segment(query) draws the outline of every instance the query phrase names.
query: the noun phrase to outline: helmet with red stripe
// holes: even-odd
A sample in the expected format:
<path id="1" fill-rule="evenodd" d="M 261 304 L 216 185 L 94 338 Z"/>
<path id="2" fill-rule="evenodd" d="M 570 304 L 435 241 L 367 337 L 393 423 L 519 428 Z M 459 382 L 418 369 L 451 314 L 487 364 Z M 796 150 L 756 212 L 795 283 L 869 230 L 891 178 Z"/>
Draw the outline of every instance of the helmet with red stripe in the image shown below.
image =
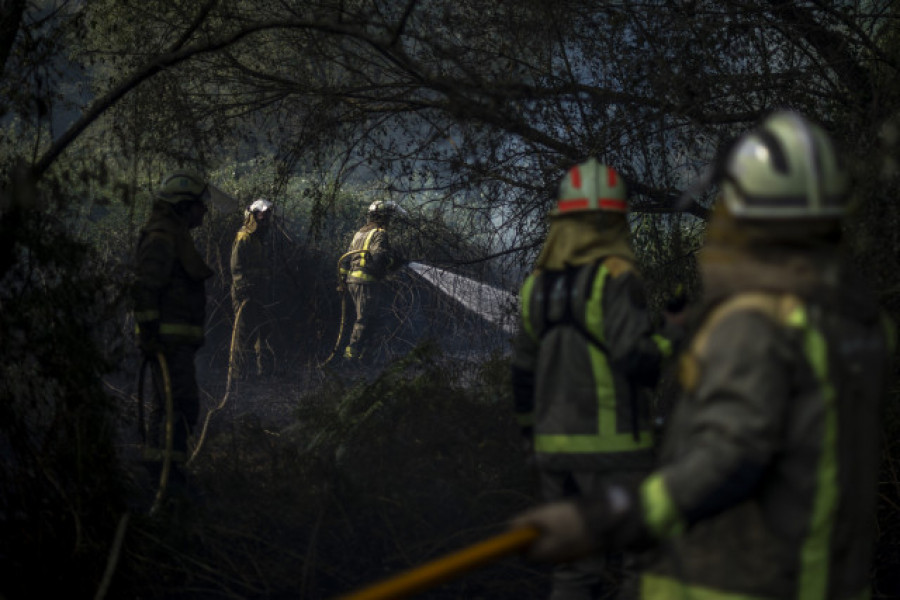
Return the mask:
<path id="1" fill-rule="evenodd" d="M 571 168 L 560 183 L 557 206 L 550 214 L 555 216 L 587 211 L 606 211 L 623 213 L 627 212 L 627 204 L 625 184 L 620 175 L 611 167 L 600 163 L 593 157 Z"/>

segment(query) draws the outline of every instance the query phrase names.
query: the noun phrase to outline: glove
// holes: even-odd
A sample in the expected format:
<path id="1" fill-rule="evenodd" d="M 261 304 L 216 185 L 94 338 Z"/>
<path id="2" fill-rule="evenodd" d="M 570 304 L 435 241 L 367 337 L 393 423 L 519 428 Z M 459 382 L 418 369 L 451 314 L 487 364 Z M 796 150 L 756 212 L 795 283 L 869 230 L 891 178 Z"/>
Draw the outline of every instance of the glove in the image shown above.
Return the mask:
<path id="1" fill-rule="evenodd" d="M 159 320 L 143 321 L 139 324 L 137 344 L 142 353 L 147 354 L 156 354 L 157 352 L 162 351 L 164 347 L 159 338 Z"/>
<path id="2" fill-rule="evenodd" d="M 547 504 L 518 515 L 512 521 L 512 527 L 534 526 L 542 533 L 525 555 L 532 560 L 547 562 L 561 562 L 583 557 L 602 547 L 610 549 L 635 548 L 646 545 L 650 539 L 644 526 L 631 491 L 620 485 L 607 485 L 595 496 L 581 498 L 576 501 L 566 501 Z"/>
<path id="3" fill-rule="evenodd" d="M 524 512 L 513 518 L 510 524 L 511 528 L 535 527 L 541 534 L 525 553 L 530 560 L 545 562 L 563 562 L 588 555 L 597 547 L 589 529 L 587 520 L 579 505 L 570 501 L 562 501 L 543 505 Z"/>

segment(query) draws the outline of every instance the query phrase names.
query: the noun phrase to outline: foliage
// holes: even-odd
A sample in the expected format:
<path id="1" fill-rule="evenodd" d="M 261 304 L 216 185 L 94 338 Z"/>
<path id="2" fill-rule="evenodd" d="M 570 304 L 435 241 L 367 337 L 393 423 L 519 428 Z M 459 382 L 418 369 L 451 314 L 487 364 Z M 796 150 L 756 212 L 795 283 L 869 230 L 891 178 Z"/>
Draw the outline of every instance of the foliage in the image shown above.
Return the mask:
<path id="1" fill-rule="evenodd" d="M 55 594 L 61 587 L 78 596 L 88 595 L 101 576 L 117 518 L 125 513 L 125 484 L 114 444 L 115 433 L 114 407 L 101 379 L 122 358 L 122 338 L 109 324 L 119 291 L 110 287 L 104 273 L 93 270 L 89 248 L 70 240 L 61 222 L 33 213 L 23 215 L 13 235 L 17 262 L 0 281 L 0 497 L 0 573 L 4 595 L 17 596 Z M 38 565 L 54 565 L 35 580 L 23 578 L 22 573 L 34 573 Z"/>
<path id="2" fill-rule="evenodd" d="M 276 201 L 280 215 L 274 233 L 278 343 L 286 373 L 315 364 L 329 351 L 339 320 L 333 267 L 369 200 L 384 196 L 400 201 L 412 214 L 397 236 L 410 259 L 426 260 L 513 289 L 536 255 L 545 232 L 545 215 L 564 167 L 593 154 L 622 171 L 631 190 L 635 239 L 655 310 L 679 283 L 698 293 L 693 257 L 715 189 L 698 190 L 691 217 L 672 214 L 675 202 L 729 140 L 774 107 L 796 108 L 824 123 L 846 155 L 860 207 L 845 230 L 853 262 L 874 284 L 888 313 L 900 323 L 900 207 L 893 197 L 898 181 L 900 50 L 896 2 L 715 2 L 525 1 L 510 3 L 353 0 L 194 2 L 184 0 L 14 0 L 0 3 L 0 382 L 4 583 L 6 573 L 48 560 L 64 566 L 45 579 L 85 594 L 97 579 L 113 529 L 109 517 L 121 510 L 122 485 L 110 444 L 113 409 L 99 382 L 108 369 L 124 380 L 133 368 L 120 343 L 128 324 L 118 292 L 128 280 L 123 268 L 161 175 L 174 167 L 197 167 L 234 198 L 197 233 L 198 244 L 218 275 L 210 285 L 209 340 L 200 369 L 214 378 L 224 365 L 231 320 L 227 256 L 246 201 L 260 194 Z M 303 565 L 299 595 L 342 589 L 378 572 L 377 551 L 399 566 L 458 540 L 433 521 L 418 523 L 437 541 L 375 536 L 351 576 L 334 572 L 343 543 L 378 524 L 398 525 L 410 505 L 352 467 L 373 464 L 422 491 L 421 501 L 456 524 L 474 511 L 471 481 L 424 482 L 425 466 L 393 472 L 392 452 L 416 455 L 422 448 L 405 446 L 421 427 L 425 454 L 434 464 L 490 485 L 507 485 L 437 447 L 497 439 L 496 431 L 475 429 L 484 440 L 465 436 L 475 416 L 491 424 L 501 409 L 471 399 L 473 375 L 462 388 L 425 354 L 368 384 L 348 387 L 329 379 L 307 398 L 316 409 L 304 418 L 331 441 L 305 451 L 275 444 L 265 429 L 238 423 L 234 441 L 272 451 L 220 454 L 205 474 L 219 497 L 204 504 L 221 522 L 203 521 L 191 535 L 138 519 L 120 577 L 164 595 L 177 588 L 255 597 L 299 592 L 289 581 L 297 564 Z M 897 452 L 892 442 L 885 452 L 876 593 L 891 596 L 890 570 L 897 562 Z M 343 492 L 360 495 L 360 517 L 333 514 L 324 499 L 357 504 Z M 279 470 L 329 483 L 299 491 Z M 888 400 L 887 439 L 897 439 L 896 392 Z M 453 344 L 469 345 L 471 330 L 440 329 Z M 262 476 L 271 497 L 254 495 L 248 473 Z M 389 439 L 376 433 L 396 423 L 410 439 Z M 345 534 L 343 541 L 321 541 L 326 522 Z M 454 404 L 440 384 L 462 397 L 460 412 L 442 413 Z M 249 508 L 237 521 L 226 502 L 233 499 Z M 422 297 L 404 279 L 403 298 Z M 344 446 L 344 464 L 324 450 Z M 456 505 L 431 507 L 444 492 Z M 344 415 L 325 409 L 343 397 Z M 292 541 L 271 545 L 281 532 Z M 438 424 L 425 411 L 445 416 Z M 304 512 L 289 506 L 298 497 Z"/>
<path id="3" fill-rule="evenodd" d="M 463 385 L 465 365 L 453 364 L 429 347 L 423 347 L 373 377 L 349 382 L 345 375 L 327 377 L 311 390 L 293 390 L 294 417 L 280 423 L 248 415 L 214 431 L 193 473 L 199 493 L 190 504 L 189 516 L 166 513 L 159 522 L 137 519 L 129 536 L 129 558 L 111 591 L 125 597 L 131 589 L 148 598 L 275 597 L 331 598 L 500 532 L 509 515 L 533 502 L 533 483 L 519 445 L 519 434 L 505 401 L 493 393 L 506 387 L 488 372 L 473 375 L 477 385 Z M 523 598 L 538 598 L 547 593 L 543 573 L 512 559 L 435 590 L 433 598 L 484 598 L 510 593 Z M 272 401 L 259 391 L 245 398 L 246 403 Z"/>

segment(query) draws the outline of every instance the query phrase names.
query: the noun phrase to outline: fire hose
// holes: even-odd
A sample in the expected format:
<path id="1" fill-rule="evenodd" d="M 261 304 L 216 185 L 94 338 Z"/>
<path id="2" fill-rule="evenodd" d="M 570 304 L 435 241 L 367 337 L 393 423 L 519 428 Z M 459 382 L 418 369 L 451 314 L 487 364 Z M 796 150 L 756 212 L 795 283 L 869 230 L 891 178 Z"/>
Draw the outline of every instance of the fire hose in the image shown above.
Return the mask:
<path id="1" fill-rule="evenodd" d="M 226 380 L 226 385 L 224 394 L 218 405 L 207 412 L 201 431 L 193 450 L 185 464 L 189 466 L 198 454 L 204 443 L 210 421 L 213 414 L 225 407 L 231 391 L 234 374 L 234 370 L 236 359 L 235 355 L 237 347 L 237 339 L 240 322 L 244 308 L 247 304 L 248 300 L 244 299 L 239 306 L 235 314 L 235 321 L 233 327 L 229 351 L 229 363 Z"/>
<path id="2" fill-rule="evenodd" d="M 524 527 L 502 533 L 390 578 L 338 598 L 335 600 L 398 600 L 427 590 L 458 577 L 467 572 L 494 562 L 509 555 L 522 551 L 532 544 L 539 534 L 538 530 L 533 527 Z"/>
<path id="3" fill-rule="evenodd" d="M 316 366 L 320 369 L 327 365 L 334 357 L 340 348 L 342 339 L 344 334 L 347 310 L 347 292 L 346 287 L 343 282 L 343 276 L 341 272 L 341 263 L 348 257 L 355 254 L 360 254 L 369 251 L 361 249 L 359 250 L 352 250 L 343 254 L 337 261 L 337 276 L 339 283 L 339 288 L 341 295 L 341 315 L 338 333 L 334 346 L 329 356 L 322 362 Z"/>
<path id="4" fill-rule="evenodd" d="M 154 515 L 159 509 L 166 494 L 172 463 L 174 428 L 174 408 L 171 381 L 167 362 L 163 353 L 157 352 L 156 357 L 160 370 L 163 386 L 166 418 L 165 423 L 165 437 L 163 455 L 163 463 L 160 475 L 159 485 L 152 505 L 149 514 Z M 140 380 L 144 378 L 142 372 Z"/>

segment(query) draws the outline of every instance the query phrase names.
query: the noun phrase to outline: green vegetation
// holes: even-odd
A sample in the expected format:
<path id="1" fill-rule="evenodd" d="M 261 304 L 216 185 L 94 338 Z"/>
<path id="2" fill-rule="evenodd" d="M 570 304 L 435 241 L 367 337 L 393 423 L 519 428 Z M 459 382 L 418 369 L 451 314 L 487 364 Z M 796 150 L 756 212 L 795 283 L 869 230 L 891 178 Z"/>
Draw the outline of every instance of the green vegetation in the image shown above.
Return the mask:
<path id="1" fill-rule="evenodd" d="M 481 359 L 478 369 L 454 354 L 486 336 L 405 278 L 398 278 L 400 308 L 432 307 L 393 329 L 391 367 L 362 381 L 314 367 L 330 353 L 341 317 L 334 268 L 369 201 L 394 198 L 411 212 L 397 236 L 409 256 L 514 290 L 532 263 L 545 232 L 545 216 L 564 168 L 590 154 L 618 167 L 632 191 L 635 237 L 653 308 L 659 309 L 679 283 L 697 293 L 693 258 L 715 190 L 701 190 L 688 214 L 674 214 L 675 201 L 713 161 L 717 149 L 772 108 L 793 107 L 822 122 L 843 148 L 860 206 L 846 229 L 851 259 L 875 286 L 889 315 L 900 324 L 900 206 L 894 197 L 900 178 L 900 52 L 897 2 L 699 2 L 643 3 L 523 0 L 515 3 L 353 1 L 13 0 L 0 4 L 0 596 L 46 596 L 62 588 L 79 597 L 156 597 L 326 598 L 486 536 L 531 499 L 533 487 L 511 419 L 503 354 Z M 259 196 L 275 201 L 277 220 L 273 236 L 280 387 L 244 390 L 214 419 L 209 445 L 195 467 L 199 491 L 188 512 L 147 519 L 141 511 L 149 484 L 131 459 L 137 365 L 126 298 L 131 250 L 161 174 L 178 166 L 202 170 L 224 194 L 195 237 L 215 276 L 209 283 L 208 343 L 197 362 L 208 405 L 222 397 L 231 324 L 228 255 L 245 204 Z M 876 598 L 900 597 L 900 388 L 886 398 L 885 447 L 873 588 Z M 434 598 L 542 597 L 543 574 L 512 560 L 441 589 Z M 265 412 L 277 399 L 295 409 L 272 421 Z"/>

